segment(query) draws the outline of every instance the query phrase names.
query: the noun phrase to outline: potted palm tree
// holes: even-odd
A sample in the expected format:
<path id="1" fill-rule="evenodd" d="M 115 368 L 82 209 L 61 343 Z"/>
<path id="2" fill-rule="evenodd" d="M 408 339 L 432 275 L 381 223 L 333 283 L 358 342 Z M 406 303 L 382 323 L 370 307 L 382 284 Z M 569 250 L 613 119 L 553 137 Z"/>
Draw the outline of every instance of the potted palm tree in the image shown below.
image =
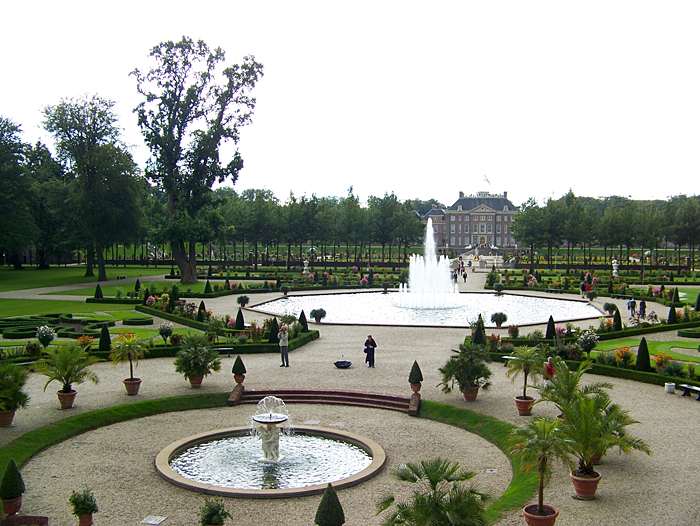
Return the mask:
<path id="1" fill-rule="evenodd" d="M 79 526 L 91 526 L 93 523 L 93 514 L 98 512 L 99 510 L 94 494 L 90 490 L 89 488 L 85 488 L 82 492 L 73 491 L 69 498 L 69 502 L 73 509 L 73 514 L 79 518 Z"/>
<path id="2" fill-rule="evenodd" d="M 205 502 L 200 509 L 200 526 L 222 526 L 227 518 L 232 518 L 231 514 L 226 509 L 223 500 L 219 498 L 212 499 L 206 499 Z"/>
<path id="3" fill-rule="evenodd" d="M 246 295 L 241 295 L 237 297 L 237 303 L 243 308 L 248 304 L 250 300 L 248 296 Z"/>
<path id="4" fill-rule="evenodd" d="M 528 379 L 535 381 L 543 374 L 544 362 L 544 354 L 540 348 L 534 348 L 522 348 L 517 350 L 512 353 L 512 357 L 508 361 L 508 365 L 507 376 L 514 381 L 518 376 L 523 375 L 523 394 L 515 397 L 515 402 L 520 416 L 530 416 L 535 399 L 527 395 Z"/>
<path id="5" fill-rule="evenodd" d="M 572 403 L 577 393 L 582 393 L 588 395 L 602 392 L 606 389 L 612 389 L 613 385 L 608 382 L 590 382 L 582 387 L 580 386 L 583 375 L 592 368 L 592 363 L 588 360 L 581 363 L 576 371 L 572 371 L 563 360 L 555 360 L 555 373 L 547 385 L 537 385 L 536 388 L 541 398 L 535 403 L 548 402 L 554 403 L 561 413 L 564 407 Z"/>
<path id="6" fill-rule="evenodd" d="M 132 333 L 122 333 L 112 344 L 112 349 L 109 358 L 115 366 L 128 360 L 130 367 L 130 377 L 123 380 L 127 395 L 132 396 L 138 394 L 142 380 L 134 377 L 134 363 L 138 364 L 138 360 L 144 356 L 148 351 L 145 342 Z"/>
<path id="7" fill-rule="evenodd" d="M 327 315 L 326 311 L 322 308 L 318 308 L 320 309 L 314 309 L 310 311 L 310 316 L 317 322 L 315 323 L 320 323 L 322 319 Z"/>
<path id="8" fill-rule="evenodd" d="M 60 383 L 62 387 L 57 393 L 61 409 L 72 409 L 77 392 L 71 386 L 88 381 L 98 384 L 99 380 L 97 375 L 89 368 L 100 360 L 95 356 L 90 356 L 85 348 L 78 345 L 61 345 L 55 348 L 46 351 L 42 360 L 36 364 L 35 370 L 48 378 L 44 386 L 44 391 L 51 382 L 56 381 Z"/>
<path id="9" fill-rule="evenodd" d="M 496 325 L 499 329 L 502 325 L 502 324 L 506 322 L 508 318 L 506 314 L 502 312 L 497 312 L 491 315 L 491 322 L 496 324 Z"/>
<path id="10" fill-rule="evenodd" d="M 190 382 L 192 388 L 196 388 L 200 387 L 203 379 L 214 371 L 218 371 L 222 368 L 218 350 L 212 348 L 210 340 L 206 334 L 193 334 L 188 332 L 184 337 L 174 362 L 176 372 L 183 374 Z"/>
<path id="11" fill-rule="evenodd" d="M 563 461 L 565 465 L 572 466 L 573 464 L 568 454 L 570 442 L 561 432 L 559 419 L 545 418 L 537 418 L 512 431 L 509 439 L 509 455 L 520 459 L 520 470 L 528 472 L 534 467 L 539 474 L 538 497 L 538 503 L 524 507 L 523 511 L 527 524 L 531 526 L 553 526 L 559 513 L 555 507 L 544 504 L 544 487 L 551 473 L 550 460 L 557 458 Z"/>
<path id="12" fill-rule="evenodd" d="M 0 426 L 8 426 L 12 425 L 16 410 L 27 405 L 30 397 L 23 390 L 27 380 L 28 373 L 22 366 L 14 364 L 4 364 L 0 366 Z"/>
<path id="13" fill-rule="evenodd" d="M 605 392 L 599 392 L 588 395 L 577 392 L 571 402 L 562 406 L 562 432 L 569 441 L 570 453 L 578 459 L 577 467 L 570 472 L 577 499 L 590 500 L 594 499 L 601 476 L 594 468 L 594 457 L 605 453 L 609 449 L 616 446 L 626 453 L 636 450 L 651 454 L 651 449 L 643 440 L 628 433 L 625 428 L 637 422 L 630 417 L 628 412 L 611 403 L 611 397 Z"/>
<path id="14" fill-rule="evenodd" d="M 291 290 L 289 286 L 285 284 L 280 286 L 280 291 L 284 294 L 282 295 L 287 296 L 289 291 Z"/>
<path id="15" fill-rule="evenodd" d="M 476 400 L 479 389 L 487 390 L 490 386 L 489 380 L 492 374 L 487 364 L 491 360 L 484 346 L 466 342 L 459 345 L 459 351 L 451 350 L 458 354 L 449 358 L 447 362 L 439 371 L 442 375 L 442 382 L 437 386 L 442 386 L 443 392 L 450 393 L 456 381 L 463 394 L 465 400 L 470 401 Z"/>
<path id="16" fill-rule="evenodd" d="M 12 457 L 8 462 L 0 484 L 0 499 L 2 500 L 4 513 L 8 516 L 16 515 L 21 508 L 22 502 L 22 495 L 26 489 L 20 471 Z"/>

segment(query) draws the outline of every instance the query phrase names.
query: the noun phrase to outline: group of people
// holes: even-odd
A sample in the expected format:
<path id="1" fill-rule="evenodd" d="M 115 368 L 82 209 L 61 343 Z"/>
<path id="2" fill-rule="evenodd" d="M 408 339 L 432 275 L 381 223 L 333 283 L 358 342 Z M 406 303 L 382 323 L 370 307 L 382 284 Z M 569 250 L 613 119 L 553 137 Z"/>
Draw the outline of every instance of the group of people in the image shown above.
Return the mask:
<path id="1" fill-rule="evenodd" d="M 630 317 L 634 318 L 637 313 L 637 301 L 633 298 L 627 302 L 627 307 L 630 312 Z M 642 298 L 639 304 L 639 315 L 642 319 L 646 317 L 646 301 Z"/>

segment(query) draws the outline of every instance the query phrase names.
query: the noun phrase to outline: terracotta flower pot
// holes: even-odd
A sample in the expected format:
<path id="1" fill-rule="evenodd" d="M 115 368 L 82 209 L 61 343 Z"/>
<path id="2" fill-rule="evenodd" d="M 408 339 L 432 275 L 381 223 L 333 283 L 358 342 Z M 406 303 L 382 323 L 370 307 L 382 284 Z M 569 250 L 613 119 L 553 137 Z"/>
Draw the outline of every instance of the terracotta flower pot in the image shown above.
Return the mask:
<path id="1" fill-rule="evenodd" d="M 11 426 L 15 415 L 16 410 L 11 410 L 9 411 L 0 411 L 0 426 L 7 427 Z"/>
<path id="2" fill-rule="evenodd" d="M 139 393 L 140 386 L 142 381 L 140 378 L 135 378 L 133 379 L 124 379 L 123 381 L 126 391 L 127 395 L 131 396 L 136 395 Z"/>
<path id="3" fill-rule="evenodd" d="M 243 374 L 234 374 L 234 380 L 235 380 L 237 384 L 242 384 L 245 378 L 245 375 Z"/>
<path id="4" fill-rule="evenodd" d="M 410 383 L 410 388 L 411 386 L 412 391 L 416 393 L 419 392 L 422 386 L 422 383 L 420 382 L 416 382 L 418 383 Z"/>
<path id="5" fill-rule="evenodd" d="M 22 494 L 18 497 L 13 499 L 2 499 L 3 509 L 4 513 L 8 516 L 16 515 L 21 508 L 22 502 Z"/>
<path id="6" fill-rule="evenodd" d="M 59 390 L 57 393 L 57 397 L 58 397 L 61 409 L 69 409 L 73 407 L 74 401 L 78 391 L 73 390 L 69 392 L 63 392 Z"/>
<path id="7" fill-rule="evenodd" d="M 534 398 L 529 396 L 525 397 L 521 396 L 515 396 L 515 401 L 519 416 L 530 416 L 532 411 L 532 406 L 534 402 Z"/>
<path id="8" fill-rule="evenodd" d="M 529 505 L 522 510 L 527 524 L 531 526 L 553 526 L 558 516 L 558 510 L 551 506 L 543 505 L 546 515 L 537 515 L 538 505 L 534 505 Z"/>
<path id="9" fill-rule="evenodd" d="M 190 376 L 188 377 L 190 384 L 192 388 L 200 388 L 204 377 L 203 375 L 196 375 L 194 376 Z"/>
<path id="10" fill-rule="evenodd" d="M 78 516 L 79 520 L 79 522 L 78 526 L 92 526 L 94 523 L 92 514 L 82 514 Z"/>
<path id="11" fill-rule="evenodd" d="M 463 392 L 463 394 L 465 401 L 474 401 L 478 398 L 477 397 L 480 386 L 476 386 L 466 387 Z"/>
<path id="12" fill-rule="evenodd" d="M 602 477 L 599 473 L 595 478 L 579 477 L 572 473 L 570 474 L 576 494 L 575 497 L 580 500 L 594 500 L 597 487 Z"/>

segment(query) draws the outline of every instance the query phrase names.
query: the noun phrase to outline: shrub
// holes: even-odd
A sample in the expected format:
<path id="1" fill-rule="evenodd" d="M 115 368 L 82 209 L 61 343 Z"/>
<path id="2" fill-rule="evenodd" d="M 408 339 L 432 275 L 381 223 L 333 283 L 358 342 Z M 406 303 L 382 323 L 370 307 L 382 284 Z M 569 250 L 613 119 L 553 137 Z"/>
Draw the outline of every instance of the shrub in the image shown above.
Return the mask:
<path id="1" fill-rule="evenodd" d="M 232 373 L 235 375 L 242 375 L 247 373 L 246 369 L 244 364 L 239 354 L 234 362 L 232 369 Z"/>
<path id="2" fill-rule="evenodd" d="M 100 284 L 98 283 L 95 290 L 94 297 L 100 299 L 104 297 L 103 294 Z"/>
<path id="3" fill-rule="evenodd" d="M 618 309 L 615 309 L 613 320 L 614 330 L 617 331 L 621 331 L 622 329 L 622 322 L 620 313 Z"/>
<path id="4" fill-rule="evenodd" d="M 303 310 L 302 310 L 299 317 L 299 323 L 301 326 L 301 331 L 305 333 L 309 331 L 307 319 L 305 314 Z"/>
<path id="5" fill-rule="evenodd" d="M 654 360 L 656 371 L 660 372 L 672 359 L 670 355 L 664 353 L 660 353 L 654 356 Z"/>
<path id="6" fill-rule="evenodd" d="M 98 348 L 99 352 L 109 352 L 111 348 L 111 339 L 110 334 L 108 328 L 108 324 L 104 323 L 101 328 L 100 337 Z"/>
<path id="7" fill-rule="evenodd" d="M 419 383 L 423 381 L 423 377 L 422 372 L 417 362 L 418 361 L 414 361 L 408 379 L 409 383 Z"/>
<path id="8" fill-rule="evenodd" d="M 243 309 L 239 308 L 237 314 L 235 324 L 235 329 L 238 330 L 244 330 L 245 328 L 245 324 L 243 315 L 242 310 Z"/>
<path id="9" fill-rule="evenodd" d="M 0 484 L 0 498 L 5 499 L 14 499 L 20 497 L 24 493 L 26 488 L 19 470 L 13 458 L 11 458 L 8 462 Z"/>
<path id="10" fill-rule="evenodd" d="M 182 334 L 177 333 L 173 333 L 170 337 L 170 342 L 172 346 L 179 346 L 181 343 L 184 337 Z"/>
<path id="11" fill-rule="evenodd" d="M 685 371 L 683 366 L 681 363 L 674 361 L 670 361 L 664 366 L 659 370 L 659 373 L 666 376 L 676 377 L 680 378 L 684 377 L 684 373 Z"/>
<path id="12" fill-rule="evenodd" d="M 550 314 L 547 325 L 545 339 L 550 340 L 554 339 L 554 338 L 556 334 L 555 325 L 552 314 L 551 316 Z"/>
<path id="13" fill-rule="evenodd" d="M 55 332 L 53 328 L 47 325 L 41 326 L 37 329 L 36 337 L 43 347 L 46 348 L 55 338 Z"/>
<path id="14" fill-rule="evenodd" d="M 516 325 L 510 325 L 507 330 L 508 330 L 508 334 L 510 338 L 514 339 L 518 338 L 519 334 L 519 327 Z"/>
<path id="15" fill-rule="evenodd" d="M 69 502 L 73 508 L 73 515 L 77 516 L 84 515 L 90 515 L 99 511 L 99 509 L 95 497 L 88 487 L 81 492 L 75 492 L 74 490 L 69 498 Z"/>
<path id="16" fill-rule="evenodd" d="M 321 500 L 314 519 L 316 525 L 321 526 L 342 526 L 345 522 L 345 518 L 344 513 L 336 492 L 329 482 Z"/>
<path id="17" fill-rule="evenodd" d="M 615 353 L 615 360 L 616 366 L 624 368 L 631 368 L 632 364 L 632 354 L 629 347 L 622 347 L 617 349 Z"/>
<path id="18" fill-rule="evenodd" d="M 651 372 L 650 356 L 648 350 L 648 346 L 645 338 L 642 337 L 637 353 L 637 357 L 635 367 L 637 371 Z"/>
<path id="19" fill-rule="evenodd" d="M 667 322 L 669 324 L 673 324 L 677 323 L 677 315 L 675 307 L 671 306 L 669 310 L 669 312 Z"/>

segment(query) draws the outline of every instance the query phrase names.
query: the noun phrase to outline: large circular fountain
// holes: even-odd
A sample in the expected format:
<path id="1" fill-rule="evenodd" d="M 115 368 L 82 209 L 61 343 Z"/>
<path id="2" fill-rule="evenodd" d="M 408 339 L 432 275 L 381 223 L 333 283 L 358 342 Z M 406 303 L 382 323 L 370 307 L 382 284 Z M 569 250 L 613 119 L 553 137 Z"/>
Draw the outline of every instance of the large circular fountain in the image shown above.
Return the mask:
<path id="1" fill-rule="evenodd" d="M 156 459 L 156 470 L 167 480 L 182 487 L 196 491 L 233 497 L 283 498 L 323 492 L 329 481 L 337 488 L 352 486 L 375 475 L 381 469 L 386 457 L 383 448 L 373 441 L 355 434 L 317 427 L 292 427 L 284 403 L 277 397 L 267 397 L 260 402 L 252 418 L 253 426 L 224 429 L 188 437 L 171 444 L 160 452 Z"/>

